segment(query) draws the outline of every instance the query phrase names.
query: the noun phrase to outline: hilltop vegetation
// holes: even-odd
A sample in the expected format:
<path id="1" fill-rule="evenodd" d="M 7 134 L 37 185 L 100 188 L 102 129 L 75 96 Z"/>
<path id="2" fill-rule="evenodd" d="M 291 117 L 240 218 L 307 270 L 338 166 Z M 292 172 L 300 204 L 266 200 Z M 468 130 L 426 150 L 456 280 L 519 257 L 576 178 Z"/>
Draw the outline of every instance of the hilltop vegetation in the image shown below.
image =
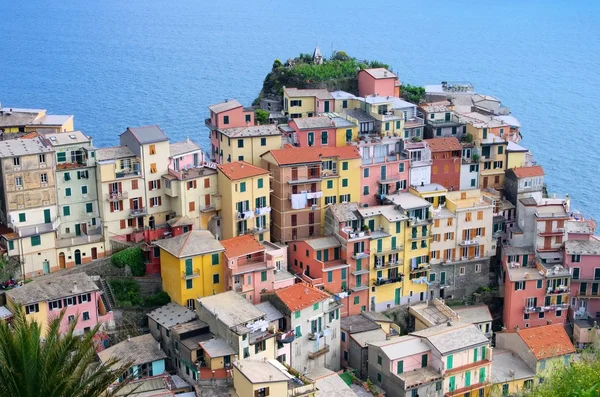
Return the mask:
<path id="1" fill-rule="evenodd" d="M 388 68 L 390 66 L 379 61 L 358 60 L 342 51 L 336 51 L 327 59 L 323 58 L 323 62 L 320 64 L 313 62 L 313 56 L 309 54 L 301 54 L 297 57 L 289 60 L 284 63 L 277 59 L 273 63 L 272 69 L 267 75 L 263 83 L 263 87 L 254 105 L 258 104 L 261 98 L 280 98 L 284 86 L 304 89 L 309 88 L 325 88 L 331 91 L 338 90 L 346 91 L 358 95 L 358 88 L 356 78 L 358 71 L 367 68 Z"/>

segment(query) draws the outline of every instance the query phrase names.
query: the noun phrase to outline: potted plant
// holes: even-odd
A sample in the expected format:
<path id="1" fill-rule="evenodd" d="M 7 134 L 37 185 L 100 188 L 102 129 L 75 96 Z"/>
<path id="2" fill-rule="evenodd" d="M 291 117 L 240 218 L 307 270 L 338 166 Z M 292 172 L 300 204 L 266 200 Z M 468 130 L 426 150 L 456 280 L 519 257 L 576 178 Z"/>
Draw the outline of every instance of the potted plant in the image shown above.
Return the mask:
<path id="1" fill-rule="evenodd" d="M 474 163 L 478 163 L 480 159 L 480 155 L 478 154 L 473 154 L 471 158 Z"/>

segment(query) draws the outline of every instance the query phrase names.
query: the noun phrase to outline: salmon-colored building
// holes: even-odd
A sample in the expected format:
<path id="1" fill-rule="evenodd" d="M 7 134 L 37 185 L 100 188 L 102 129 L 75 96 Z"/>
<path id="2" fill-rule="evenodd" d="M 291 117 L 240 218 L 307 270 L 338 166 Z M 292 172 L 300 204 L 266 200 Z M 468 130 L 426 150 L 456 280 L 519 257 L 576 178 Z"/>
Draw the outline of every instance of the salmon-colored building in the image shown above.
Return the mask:
<path id="1" fill-rule="evenodd" d="M 231 99 L 221 103 L 209 106 L 210 117 L 205 120 L 205 125 L 210 129 L 211 147 L 211 158 L 214 159 L 218 157 L 221 139 L 220 141 L 218 130 L 220 129 L 246 127 L 254 125 L 254 111 L 250 109 L 246 110 L 236 99 Z"/>
<path id="2" fill-rule="evenodd" d="M 376 94 L 383 97 L 399 97 L 400 87 L 400 83 L 397 76 L 395 74 L 384 68 L 373 68 L 369 69 L 365 69 L 358 72 L 358 86 L 359 96 L 364 97 Z"/>
<path id="3" fill-rule="evenodd" d="M 431 183 L 436 183 L 441 185 L 451 191 L 456 190 L 460 190 L 460 176 L 461 164 L 462 146 L 456 137 L 445 137 L 441 138 L 428 139 L 424 140 L 429 144 L 433 161 L 431 171 Z"/>
<path id="4" fill-rule="evenodd" d="M 336 147 L 336 126 L 334 121 L 328 117 L 324 116 L 317 116 L 319 117 L 300 118 L 292 119 L 289 123 L 289 125 L 294 131 L 291 136 L 292 143 L 294 146 L 305 147 L 315 146 L 316 147 Z"/>

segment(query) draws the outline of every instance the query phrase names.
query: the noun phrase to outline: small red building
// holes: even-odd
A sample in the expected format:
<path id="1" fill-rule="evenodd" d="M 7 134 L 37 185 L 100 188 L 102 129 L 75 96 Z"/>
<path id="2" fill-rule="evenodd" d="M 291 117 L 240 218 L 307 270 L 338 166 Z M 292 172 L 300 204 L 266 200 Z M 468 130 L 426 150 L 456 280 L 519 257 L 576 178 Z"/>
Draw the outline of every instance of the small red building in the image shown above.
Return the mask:
<path id="1" fill-rule="evenodd" d="M 436 183 L 441 185 L 451 191 L 456 190 L 460 190 L 460 175 L 462 150 L 462 146 L 456 137 L 446 137 L 444 138 L 436 138 L 423 140 L 428 143 L 432 154 L 431 183 Z"/>
<path id="2" fill-rule="evenodd" d="M 374 68 L 370 69 L 365 69 L 358 72 L 358 84 L 359 96 L 364 97 L 377 94 L 378 96 L 385 97 L 389 96 L 392 97 L 399 97 L 400 87 L 400 83 L 397 76 L 390 71 L 384 68 Z"/>
<path id="3" fill-rule="evenodd" d="M 335 122 L 327 116 L 318 116 L 317 117 L 301 118 L 293 119 L 289 122 L 289 126 L 295 131 L 292 135 L 292 142 L 295 146 L 302 147 L 336 147 L 336 129 Z"/>
<path id="4" fill-rule="evenodd" d="M 160 274 L 160 248 L 154 244 L 155 241 L 160 239 L 174 237 L 192 230 L 193 226 L 193 222 L 189 217 L 184 215 L 170 219 L 167 223 L 167 227 L 143 230 L 145 243 L 142 247 L 144 254 L 146 266 L 146 275 L 156 274 Z"/>

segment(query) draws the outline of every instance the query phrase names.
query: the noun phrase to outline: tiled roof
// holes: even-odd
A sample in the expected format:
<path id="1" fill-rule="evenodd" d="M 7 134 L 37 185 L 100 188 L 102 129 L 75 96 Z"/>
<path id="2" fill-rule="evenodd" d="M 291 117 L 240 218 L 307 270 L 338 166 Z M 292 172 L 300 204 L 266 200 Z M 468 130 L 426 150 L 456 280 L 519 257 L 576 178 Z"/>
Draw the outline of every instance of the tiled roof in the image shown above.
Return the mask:
<path id="1" fill-rule="evenodd" d="M 114 147 L 101 148 L 96 151 L 96 157 L 98 161 L 119 159 L 121 158 L 134 157 L 135 155 L 128 147 L 124 146 L 116 146 Z"/>
<path id="2" fill-rule="evenodd" d="M 319 116 L 315 117 L 303 118 L 298 118 L 291 121 L 300 129 L 307 129 L 330 128 L 335 128 L 335 122 L 328 117 L 324 116 Z"/>
<path id="3" fill-rule="evenodd" d="M 211 232 L 204 230 L 194 230 L 175 237 L 157 241 L 155 244 L 169 253 L 178 258 L 182 258 L 223 251 L 223 247 L 219 241 L 215 239 Z"/>
<path id="4" fill-rule="evenodd" d="M 31 155 L 43 153 L 54 152 L 54 149 L 45 145 L 40 136 L 37 137 L 26 139 L 19 138 L 0 141 L 0 158 Z"/>
<path id="5" fill-rule="evenodd" d="M 340 328 L 346 331 L 351 334 L 369 331 L 379 329 L 382 327 L 374 321 L 361 314 L 341 318 L 340 323 Z"/>
<path id="6" fill-rule="evenodd" d="M 140 365 L 167 358 L 167 356 L 159 347 L 152 334 L 145 334 L 140 336 L 134 337 L 112 346 L 98 353 L 98 356 L 102 362 L 106 362 L 112 358 L 116 359 L 123 363 L 130 362 L 134 365 Z"/>
<path id="7" fill-rule="evenodd" d="M 229 259 L 236 257 L 249 254 L 256 252 L 265 250 L 265 247 L 260 243 L 251 235 L 246 235 L 235 237 L 220 241 L 225 249 L 224 253 Z"/>
<path id="8" fill-rule="evenodd" d="M 330 211 L 331 211 L 338 221 L 342 222 L 347 221 L 358 220 L 357 211 L 359 207 L 357 202 L 353 202 L 349 203 L 341 203 L 329 206 Z"/>
<path id="9" fill-rule="evenodd" d="M 362 71 L 366 72 L 374 78 L 376 79 L 391 78 L 396 78 L 397 76 L 393 73 L 385 68 L 371 68 L 369 69 L 365 69 Z"/>
<path id="10" fill-rule="evenodd" d="M 229 100 L 225 100 L 227 101 L 221 103 L 209 106 L 210 110 L 215 113 L 219 113 L 234 109 L 243 106 L 235 99 L 231 99 Z"/>
<path id="11" fill-rule="evenodd" d="M 451 105 L 450 101 L 446 100 L 442 101 L 425 103 L 423 103 L 418 106 L 426 112 L 447 112 L 451 111 L 449 108 Z"/>
<path id="12" fill-rule="evenodd" d="M 280 300 L 293 312 L 301 310 L 314 304 L 325 300 L 329 298 L 329 295 L 307 284 L 299 283 L 288 287 L 276 290 L 275 293 Z"/>
<path id="13" fill-rule="evenodd" d="M 266 124 L 264 125 L 254 125 L 242 127 L 226 128 L 220 128 L 219 131 L 224 135 L 231 138 L 235 138 L 263 136 L 270 136 L 281 135 L 281 132 L 278 127 L 272 124 Z"/>
<path id="14" fill-rule="evenodd" d="M 293 147 L 289 147 L 282 149 L 271 150 L 270 153 L 279 165 L 283 165 L 320 162 L 322 158 L 336 157 L 340 159 L 359 159 L 360 155 L 356 147 L 352 146 L 346 146 L 342 147 L 322 147 L 318 148 L 312 147 L 297 148 Z"/>
<path id="15" fill-rule="evenodd" d="M 186 215 L 181 215 L 183 216 L 176 217 L 171 219 L 167 222 L 169 226 L 173 227 L 177 227 L 193 225 L 195 223 Z"/>
<path id="16" fill-rule="evenodd" d="M 201 150 L 200 146 L 196 144 L 188 139 L 188 140 L 180 142 L 170 143 L 169 147 L 170 155 L 171 157 L 175 157 L 179 156 L 196 151 Z"/>
<path id="17" fill-rule="evenodd" d="M 600 240 L 592 236 L 589 240 L 567 240 L 565 243 L 565 250 L 567 254 L 572 255 L 600 255 Z"/>
<path id="18" fill-rule="evenodd" d="M 76 273 L 74 274 L 66 275 L 53 278 L 46 280 L 37 280 L 6 292 L 7 296 L 14 301 L 24 305 L 38 302 L 54 300 L 100 290 L 94 282 L 86 273 Z"/>
<path id="19" fill-rule="evenodd" d="M 320 237 L 304 240 L 309 246 L 315 250 L 320 250 L 330 248 L 340 247 L 341 245 L 339 241 L 335 237 L 331 236 L 324 237 Z"/>
<path id="20" fill-rule="evenodd" d="M 319 99 L 334 99 L 327 89 L 306 89 L 288 88 L 284 88 L 284 92 L 290 97 L 315 97 Z"/>
<path id="21" fill-rule="evenodd" d="M 130 132 L 140 144 L 148 144 L 165 141 L 168 141 L 168 138 L 158 125 L 150 125 L 152 126 L 132 127 L 128 127 L 126 131 L 120 135 L 127 133 L 125 132 Z"/>
<path id="22" fill-rule="evenodd" d="M 423 140 L 428 143 L 430 148 L 431 152 L 435 152 L 458 151 L 462 151 L 462 146 L 459 141 L 456 137 L 446 137 L 442 138 L 436 138 Z"/>
<path id="23" fill-rule="evenodd" d="M 411 335 L 427 339 L 431 345 L 437 349 L 443 355 L 444 355 L 482 345 L 489 343 L 489 341 L 475 325 L 458 322 L 456 322 L 451 325 L 442 324 L 411 333 Z"/>
<path id="24" fill-rule="evenodd" d="M 228 178 L 231 180 L 238 180 L 257 176 L 267 174 L 270 172 L 266 170 L 255 166 L 244 161 L 238 161 L 230 163 L 217 165 L 218 169 Z"/>
<path id="25" fill-rule="evenodd" d="M 166 305 L 159 307 L 146 315 L 162 326 L 168 329 L 175 325 L 189 322 L 196 318 L 196 313 L 188 308 L 180 305 L 174 302 L 171 302 Z"/>
<path id="26" fill-rule="evenodd" d="M 513 172 L 519 179 L 524 178 L 544 176 L 545 175 L 542 167 L 540 166 L 530 166 L 526 167 L 517 167 L 512 169 Z"/>
<path id="27" fill-rule="evenodd" d="M 199 304 L 203 307 L 220 321 L 228 327 L 232 328 L 264 317 L 265 313 L 263 312 L 235 291 L 229 291 L 218 294 L 206 296 L 198 299 Z"/>
<path id="28" fill-rule="evenodd" d="M 575 353 L 575 349 L 568 336 L 562 324 L 552 324 L 550 325 L 542 326 L 531 328 L 522 329 L 517 332 L 529 349 L 535 356 L 537 360 L 569 354 Z"/>

